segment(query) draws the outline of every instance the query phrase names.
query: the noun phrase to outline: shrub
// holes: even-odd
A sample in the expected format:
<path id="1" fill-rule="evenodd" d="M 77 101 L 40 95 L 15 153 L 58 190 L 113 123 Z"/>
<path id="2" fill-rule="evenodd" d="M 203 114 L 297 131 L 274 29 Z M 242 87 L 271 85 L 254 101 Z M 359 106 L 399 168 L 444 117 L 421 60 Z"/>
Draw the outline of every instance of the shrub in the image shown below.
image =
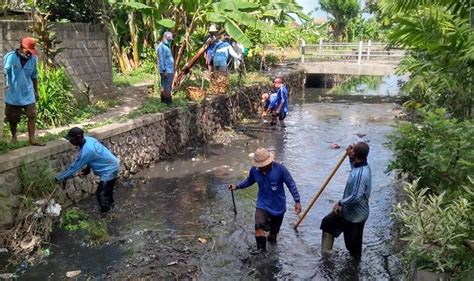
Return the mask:
<path id="1" fill-rule="evenodd" d="M 49 195 L 54 189 L 56 185 L 54 178 L 55 178 L 55 171 L 45 162 L 38 162 L 35 166 L 31 166 L 31 164 L 22 164 L 20 167 L 20 171 L 19 175 L 21 187 L 21 194 L 27 197 L 35 199 L 39 198 L 43 198 Z"/>
<path id="2" fill-rule="evenodd" d="M 472 220 L 471 216 L 474 210 L 472 194 L 474 194 L 473 185 L 465 187 L 467 193 L 453 200 L 446 199 L 444 191 L 440 195 L 428 194 L 428 188 L 421 189 L 418 179 L 411 184 L 407 184 L 404 189 L 408 198 L 407 202 L 399 203 L 396 209 L 396 214 L 403 224 L 401 231 L 402 235 L 402 240 L 407 242 L 407 246 L 404 251 L 408 262 L 415 261 L 418 267 L 426 267 L 441 272 L 448 272 L 455 273 L 455 277 L 459 278 L 474 266 L 474 257 L 468 248 L 462 245 L 463 240 L 469 237 L 472 232 Z"/>
<path id="3" fill-rule="evenodd" d="M 410 180 L 419 179 L 419 185 L 428 188 L 430 192 L 440 194 L 446 190 L 449 197 L 455 192 L 460 191 L 460 187 L 469 184 L 468 176 L 472 174 L 474 162 L 474 149 L 472 140 L 474 139 L 474 122 L 470 120 L 461 121 L 447 117 L 445 109 L 438 109 L 432 112 L 420 111 L 420 117 L 412 123 L 403 123 L 394 135 L 389 136 L 389 144 L 397 158 L 389 164 L 388 170 L 407 174 Z"/>
<path id="4" fill-rule="evenodd" d="M 39 80 L 38 84 L 40 100 L 38 101 L 37 110 L 37 125 L 41 128 L 54 127 L 67 124 L 72 121 L 76 111 L 76 101 L 72 93 L 73 86 L 63 67 L 57 67 L 45 68 L 43 64 L 39 62 L 38 66 Z"/>

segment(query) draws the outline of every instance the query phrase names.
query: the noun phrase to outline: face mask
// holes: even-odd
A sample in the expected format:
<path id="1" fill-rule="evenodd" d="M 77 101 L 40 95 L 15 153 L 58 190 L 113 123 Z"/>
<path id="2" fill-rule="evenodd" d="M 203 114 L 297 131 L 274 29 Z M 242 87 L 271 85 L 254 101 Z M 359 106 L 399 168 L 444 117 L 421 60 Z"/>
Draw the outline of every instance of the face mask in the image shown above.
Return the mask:
<path id="1" fill-rule="evenodd" d="M 31 57 L 31 53 L 27 52 L 29 53 L 24 53 L 20 51 L 16 52 L 20 55 L 19 56 L 25 59 L 29 59 Z"/>
<path id="2" fill-rule="evenodd" d="M 169 48 L 171 46 L 172 40 L 166 40 L 165 45 L 167 45 Z"/>

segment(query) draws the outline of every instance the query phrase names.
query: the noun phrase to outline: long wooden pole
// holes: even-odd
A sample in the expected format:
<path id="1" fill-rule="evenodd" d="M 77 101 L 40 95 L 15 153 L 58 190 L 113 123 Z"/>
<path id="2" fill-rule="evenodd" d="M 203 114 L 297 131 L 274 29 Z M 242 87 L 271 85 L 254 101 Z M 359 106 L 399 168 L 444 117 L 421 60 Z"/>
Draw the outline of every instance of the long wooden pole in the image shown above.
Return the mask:
<path id="1" fill-rule="evenodd" d="M 345 152 L 329 176 L 323 184 L 321 188 L 311 202 L 307 208 L 303 213 L 303 215 L 299 218 L 294 227 L 295 231 L 299 225 L 303 220 L 306 216 L 309 211 L 317 200 L 330 181 L 333 177 L 347 156 L 347 152 Z"/>

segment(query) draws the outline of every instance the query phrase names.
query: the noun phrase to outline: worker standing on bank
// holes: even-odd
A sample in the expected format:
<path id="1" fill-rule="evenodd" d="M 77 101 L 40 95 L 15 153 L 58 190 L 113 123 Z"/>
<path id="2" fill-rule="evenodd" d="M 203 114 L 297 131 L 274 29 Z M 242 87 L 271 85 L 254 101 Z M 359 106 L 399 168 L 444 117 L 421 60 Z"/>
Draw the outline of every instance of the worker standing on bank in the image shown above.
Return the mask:
<path id="1" fill-rule="evenodd" d="M 37 142 L 35 137 L 36 125 L 36 115 L 37 111 L 36 104 L 39 100 L 38 83 L 37 58 L 38 52 L 36 48 L 36 40 L 30 37 L 24 37 L 20 43 L 20 48 L 9 52 L 4 57 L 5 93 L 5 116 L 10 128 L 12 137 L 10 142 L 17 143 L 17 127 L 23 113 L 27 118 L 27 125 L 30 145 L 41 146 L 45 144 Z"/>
<path id="2" fill-rule="evenodd" d="M 230 39 L 226 34 L 217 42 L 212 55 L 213 67 L 213 71 L 218 71 L 227 72 L 228 68 L 228 60 L 230 56 L 237 60 L 241 60 L 241 55 L 237 54 L 234 50 L 230 43 Z"/>
<path id="3" fill-rule="evenodd" d="M 215 41 L 214 42 L 210 44 L 204 54 L 207 67 L 209 71 L 212 71 L 212 54 L 214 53 L 214 49 L 216 45 L 217 42 Z M 204 42 L 205 44 L 208 40 L 217 40 L 216 36 L 217 32 L 217 29 L 215 24 L 211 24 L 210 28 L 209 29 L 209 35 L 205 38 Z"/>
<path id="4" fill-rule="evenodd" d="M 161 81 L 161 92 L 160 97 L 162 102 L 168 104 L 172 104 L 172 87 L 174 75 L 174 60 L 173 55 L 171 49 L 171 45 L 173 38 L 172 33 L 168 31 L 164 33 L 162 41 L 159 44 L 157 48 L 158 70 L 159 70 Z"/>
<path id="5" fill-rule="evenodd" d="M 362 242 L 364 225 L 369 215 L 369 199 L 371 191 L 371 169 L 367 162 L 367 158 L 369 151 L 369 146 L 364 142 L 358 142 L 357 144 L 351 145 L 347 148 L 347 152 L 350 162 L 352 168 L 345 187 L 343 198 L 334 205 L 332 212 L 323 218 L 320 228 L 323 232 L 322 237 L 322 251 L 327 251 L 332 249 L 334 241 L 334 237 L 338 237 L 343 232 L 345 245 L 349 252 L 354 258 L 359 259 L 362 251 Z"/>
<path id="6" fill-rule="evenodd" d="M 96 192 L 96 196 L 100 207 L 100 212 L 103 214 L 107 213 L 114 205 L 113 190 L 120 172 L 120 161 L 103 145 L 99 141 L 92 137 L 84 136 L 83 130 L 75 126 L 74 128 L 70 129 L 65 138 L 73 145 L 79 147 L 79 150 L 76 159 L 66 170 L 62 172 L 56 177 L 56 181 L 62 182 L 72 177 L 83 168 L 85 168 L 82 173 L 84 175 L 89 175 L 91 168 L 95 174 L 101 178 Z"/>
<path id="7" fill-rule="evenodd" d="M 271 243 L 276 243 L 278 234 L 286 211 L 286 199 L 284 185 L 285 183 L 291 194 L 295 203 L 295 211 L 298 215 L 301 211 L 300 197 L 295 183 L 291 175 L 284 165 L 273 161 L 275 156 L 264 148 L 258 148 L 254 154 L 254 165 L 250 170 L 248 177 L 243 181 L 236 185 L 229 185 L 229 191 L 237 190 L 246 188 L 256 183 L 258 184 L 257 204 L 255 214 L 255 236 L 257 248 L 250 253 L 254 254 L 258 254 L 266 251 L 266 244 L 267 240 Z M 269 234 L 266 238 L 265 234 L 266 230 Z"/>

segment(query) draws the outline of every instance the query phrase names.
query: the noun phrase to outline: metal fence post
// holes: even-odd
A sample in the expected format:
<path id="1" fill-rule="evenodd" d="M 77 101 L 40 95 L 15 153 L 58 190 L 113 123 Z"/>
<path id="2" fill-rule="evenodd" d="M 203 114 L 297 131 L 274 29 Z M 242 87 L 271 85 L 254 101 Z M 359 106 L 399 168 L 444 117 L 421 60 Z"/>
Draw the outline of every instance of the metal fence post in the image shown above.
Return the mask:
<path id="1" fill-rule="evenodd" d="M 367 56 L 367 60 L 370 60 L 371 44 L 371 40 L 368 41 Z"/>
<path id="2" fill-rule="evenodd" d="M 304 64 L 305 62 L 305 44 L 306 46 L 304 39 L 301 39 L 301 63 Z"/>
<path id="3" fill-rule="evenodd" d="M 359 42 L 358 57 L 358 63 L 360 66 L 361 62 L 362 52 L 362 48 L 363 42 L 361 41 Z"/>
<path id="4" fill-rule="evenodd" d="M 320 39 L 319 44 L 319 56 L 322 57 L 323 49 L 322 50 L 323 46 L 323 39 Z"/>

